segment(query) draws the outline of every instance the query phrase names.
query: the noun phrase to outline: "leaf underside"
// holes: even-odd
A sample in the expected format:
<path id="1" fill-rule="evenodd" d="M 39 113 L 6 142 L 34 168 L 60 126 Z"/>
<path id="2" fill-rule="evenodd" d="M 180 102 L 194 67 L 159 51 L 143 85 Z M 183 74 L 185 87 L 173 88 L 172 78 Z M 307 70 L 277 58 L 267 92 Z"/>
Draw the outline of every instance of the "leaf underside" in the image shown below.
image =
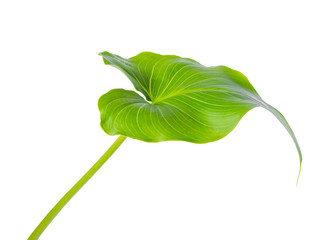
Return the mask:
<path id="1" fill-rule="evenodd" d="M 101 126 L 108 135 L 122 135 L 148 142 L 156 142 L 172 140 L 180 140 L 195 143 L 206 143 L 221 139 L 233 130 L 245 113 L 255 107 L 261 106 L 273 113 L 286 129 L 292 138 L 297 148 L 301 164 L 302 159 L 301 152 L 295 136 L 287 121 L 280 112 L 268 104 L 264 102 L 245 76 L 240 72 L 224 66 L 206 67 L 191 59 L 170 55 L 161 55 L 149 52 L 143 52 L 133 57 L 128 59 L 106 52 L 99 53 L 103 58 L 105 64 L 113 66 L 122 71 L 130 80 L 137 91 L 144 95 L 145 99 L 135 91 L 120 89 L 114 89 L 100 97 L 98 104 L 101 116 Z"/>

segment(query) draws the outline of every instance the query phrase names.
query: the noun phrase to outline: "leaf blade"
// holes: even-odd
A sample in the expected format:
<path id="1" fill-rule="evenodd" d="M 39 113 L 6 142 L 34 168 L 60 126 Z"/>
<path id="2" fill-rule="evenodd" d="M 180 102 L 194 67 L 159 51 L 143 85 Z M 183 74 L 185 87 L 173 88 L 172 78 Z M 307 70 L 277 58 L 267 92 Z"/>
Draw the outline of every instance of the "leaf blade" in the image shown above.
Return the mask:
<path id="1" fill-rule="evenodd" d="M 192 59 L 179 57 L 174 55 L 161 55 L 149 52 L 144 52 L 128 59 L 106 52 L 99 53 L 104 58 L 104 63 L 118 68 L 123 71 L 133 84 L 136 90 L 142 93 L 146 99 L 132 91 L 117 89 L 112 90 L 100 98 L 99 107 L 101 114 L 101 125 L 105 132 L 111 135 L 120 134 L 144 141 L 151 142 L 178 140 L 196 143 L 206 143 L 221 139 L 233 130 L 243 116 L 250 110 L 258 106 L 263 107 L 274 114 L 283 125 L 292 138 L 299 154 L 300 164 L 302 163 L 302 156 L 300 148 L 294 133 L 285 118 L 279 111 L 268 104 L 262 99 L 246 77 L 241 73 L 225 66 L 206 67 Z M 120 106 L 124 106 L 125 110 L 120 111 Z"/>

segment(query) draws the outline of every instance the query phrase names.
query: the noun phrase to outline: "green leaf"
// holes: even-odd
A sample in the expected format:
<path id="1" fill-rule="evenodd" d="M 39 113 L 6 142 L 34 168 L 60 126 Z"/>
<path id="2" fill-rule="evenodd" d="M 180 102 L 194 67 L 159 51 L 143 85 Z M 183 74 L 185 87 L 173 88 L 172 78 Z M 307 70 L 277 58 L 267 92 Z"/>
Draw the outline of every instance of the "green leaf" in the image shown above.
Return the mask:
<path id="1" fill-rule="evenodd" d="M 101 115 L 101 126 L 108 135 L 122 135 L 148 142 L 157 142 L 171 140 L 180 140 L 195 143 L 206 143 L 221 139 L 233 130 L 245 113 L 255 107 L 263 107 L 273 113 L 284 126 L 294 141 L 298 151 L 301 163 L 302 159 L 301 152 L 295 136 L 287 121 L 280 112 L 268 104 L 264 102 L 245 76 L 240 72 L 224 66 L 206 67 L 191 59 L 170 55 L 161 55 L 149 52 L 144 52 L 128 59 L 106 52 L 99 53 L 103 58 L 105 64 L 113 66 L 121 70 L 131 81 L 138 92 L 121 89 L 114 89 L 103 95 L 99 100 L 99 108 Z"/>

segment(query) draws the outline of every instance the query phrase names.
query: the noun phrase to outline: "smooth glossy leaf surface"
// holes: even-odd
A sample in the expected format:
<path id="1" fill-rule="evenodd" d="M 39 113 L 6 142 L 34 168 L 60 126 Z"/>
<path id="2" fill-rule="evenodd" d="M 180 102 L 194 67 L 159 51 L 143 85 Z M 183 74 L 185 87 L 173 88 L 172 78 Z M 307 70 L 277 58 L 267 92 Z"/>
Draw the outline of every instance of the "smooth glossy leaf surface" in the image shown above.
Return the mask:
<path id="1" fill-rule="evenodd" d="M 106 52 L 99 53 L 103 58 L 105 64 L 113 66 L 121 70 L 131 81 L 137 91 L 143 94 L 144 98 L 136 92 L 122 89 L 114 89 L 103 95 L 99 100 L 99 108 L 101 115 L 101 126 L 108 135 L 122 135 L 148 142 L 157 142 L 171 140 L 179 140 L 197 143 L 205 143 L 215 141 L 222 138 L 232 131 L 244 114 L 253 108 L 259 106 L 263 107 L 273 113 L 284 126 L 293 139 L 298 151 L 301 163 L 301 152 L 293 132 L 283 115 L 273 107 L 264 102 L 245 76 L 240 72 L 224 66 L 206 67 L 191 59 L 170 55 L 161 55 L 149 52 L 143 52 L 134 57 L 128 59 Z"/>

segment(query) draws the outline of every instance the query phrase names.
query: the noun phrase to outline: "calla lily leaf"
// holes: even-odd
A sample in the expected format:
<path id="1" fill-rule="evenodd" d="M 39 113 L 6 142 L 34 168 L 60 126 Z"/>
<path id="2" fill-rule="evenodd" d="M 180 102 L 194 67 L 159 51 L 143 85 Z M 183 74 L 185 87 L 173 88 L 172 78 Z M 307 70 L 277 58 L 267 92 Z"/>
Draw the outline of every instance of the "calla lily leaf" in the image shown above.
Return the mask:
<path id="1" fill-rule="evenodd" d="M 302 161 L 302 154 L 295 135 L 284 117 L 280 112 L 265 102 L 261 98 L 245 76 L 240 72 L 224 66 L 206 67 L 191 59 L 170 55 L 161 55 L 149 52 L 144 52 L 128 59 L 106 52 L 99 53 L 103 58 L 105 64 L 113 66 L 121 70 L 131 81 L 137 91 L 114 89 L 100 97 L 98 104 L 100 112 L 102 129 L 109 135 L 121 135 L 102 156 L 70 190 L 66 193 L 44 218 L 27 239 L 36 240 L 60 211 L 86 183 L 103 165 L 119 147 L 127 137 L 149 142 L 157 142 L 173 140 L 178 140 L 196 143 L 206 143 L 215 141 L 224 137 L 233 130 L 243 116 L 250 110 L 256 107 L 262 107 L 273 113 L 286 129 L 292 138 L 298 151 L 301 165 Z"/>
<path id="2" fill-rule="evenodd" d="M 243 74 L 226 66 L 206 67 L 191 59 L 170 55 L 161 55 L 149 52 L 143 52 L 131 58 L 127 59 L 108 52 L 99 53 L 103 58 L 105 64 L 113 66 L 121 70 L 130 80 L 138 92 L 121 89 L 114 89 L 100 97 L 98 104 L 101 116 L 101 127 L 108 135 L 122 135 L 148 142 L 156 142 L 172 140 L 178 140 L 196 143 L 207 143 L 221 139 L 233 130 L 243 116 L 250 110 L 256 107 L 262 107 L 273 113 L 286 129 L 292 138 L 299 153 L 300 164 L 302 160 L 301 151 L 294 133 L 284 117 L 279 111 L 263 101 L 257 92 Z"/>

